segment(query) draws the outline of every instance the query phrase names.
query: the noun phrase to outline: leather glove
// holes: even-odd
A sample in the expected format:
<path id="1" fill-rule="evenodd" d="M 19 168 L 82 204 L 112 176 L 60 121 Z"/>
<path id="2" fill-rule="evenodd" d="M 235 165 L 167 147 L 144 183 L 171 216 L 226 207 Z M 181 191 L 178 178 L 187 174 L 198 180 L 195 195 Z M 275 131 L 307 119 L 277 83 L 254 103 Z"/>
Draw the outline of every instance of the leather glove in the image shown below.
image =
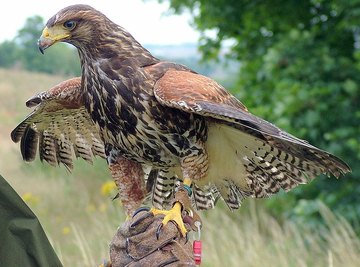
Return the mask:
<path id="1" fill-rule="evenodd" d="M 191 242 L 188 242 L 187 237 L 182 237 L 177 227 L 174 223 L 170 222 L 165 226 L 161 228 L 161 232 L 158 231 L 164 217 L 165 216 L 161 215 L 154 216 L 150 211 L 141 210 L 132 218 L 126 221 L 118 230 L 110 244 L 110 259 L 112 267 L 121 267 L 125 266 L 130 267 L 164 266 L 168 267 L 181 266 L 195 266 L 194 262 Z M 185 224 L 189 231 L 191 229 L 190 225 Z"/>

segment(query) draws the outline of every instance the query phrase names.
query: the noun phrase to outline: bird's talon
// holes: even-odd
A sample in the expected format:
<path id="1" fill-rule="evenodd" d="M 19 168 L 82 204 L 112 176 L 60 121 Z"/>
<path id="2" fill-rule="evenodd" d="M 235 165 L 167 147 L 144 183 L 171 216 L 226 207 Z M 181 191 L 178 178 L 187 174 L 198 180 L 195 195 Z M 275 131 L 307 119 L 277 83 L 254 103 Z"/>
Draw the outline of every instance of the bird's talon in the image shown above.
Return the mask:
<path id="1" fill-rule="evenodd" d="M 125 247 L 126 254 L 129 254 L 129 248 L 128 250 L 129 244 L 129 238 L 126 238 Z"/>
<path id="2" fill-rule="evenodd" d="M 137 209 L 132 216 L 133 219 L 138 213 L 145 211 L 150 211 L 150 208 L 148 207 L 141 207 Z"/>
<path id="3" fill-rule="evenodd" d="M 156 237 L 158 241 L 159 239 L 159 235 L 160 237 L 161 230 L 163 226 L 162 222 L 160 225 L 159 223 L 159 227 L 158 225 L 156 232 Z"/>
<path id="4" fill-rule="evenodd" d="M 135 221 L 130 225 L 130 228 L 134 228 L 142 222 L 142 221 L 151 216 L 154 216 L 150 213 L 147 213 L 143 215 Z"/>
<path id="5" fill-rule="evenodd" d="M 188 243 L 189 239 L 188 231 L 187 233 L 186 231 L 185 240 L 185 244 L 183 245 L 186 245 Z"/>
<path id="6" fill-rule="evenodd" d="M 170 221 L 174 222 L 183 237 L 185 237 L 187 230 L 184 224 L 182 216 L 182 206 L 179 202 L 175 202 L 175 203 L 172 209 L 167 211 L 168 210 L 160 210 L 153 208 L 149 211 L 155 215 L 161 214 L 165 216 L 162 222 L 162 226 L 164 226 Z"/>

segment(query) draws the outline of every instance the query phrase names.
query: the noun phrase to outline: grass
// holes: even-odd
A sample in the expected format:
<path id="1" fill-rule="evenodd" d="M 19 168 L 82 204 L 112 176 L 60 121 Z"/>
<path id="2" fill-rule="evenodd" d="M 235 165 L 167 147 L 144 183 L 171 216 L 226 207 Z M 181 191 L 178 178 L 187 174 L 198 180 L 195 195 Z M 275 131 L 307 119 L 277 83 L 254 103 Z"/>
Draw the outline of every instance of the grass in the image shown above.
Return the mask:
<path id="1" fill-rule="evenodd" d="M 0 172 L 23 198 L 37 215 L 62 262 L 66 266 L 97 266 L 104 259 L 108 259 L 108 245 L 117 228 L 125 219 L 121 205 L 116 201 L 110 200 L 115 193 L 104 187 L 111 180 L 105 161 L 98 159 L 92 166 L 80 160 L 76 162 L 74 172 L 70 173 L 64 168 L 54 168 L 36 161 L 32 163 L 24 163 L 21 158 L 18 144 L 13 144 L 10 139 L 10 132 L 30 111 L 22 104 L 35 93 L 46 89 L 66 78 L 59 76 L 51 76 L 14 70 L 0 70 L 0 128 Z M 318 229 L 309 228 L 305 225 L 288 221 L 281 223 L 261 208 L 261 201 L 248 200 L 240 211 L 232 213 L 222 208 L 202 213 L 204 228 L 202 232 L 203 250 L 203 266 L 239 266 L 310 267 L 357 266 L 360 261 L 360 241 L 349 224 L 342 217 L 337 217 L 323 205 L 322 210 L 323 226 Z"/>
<path id="2" fill-rule="evenodd" d="M 221 215 L 215 213 L 209 213 L 205 227 L 204 233 L 205 253 L 205 260 L 206 266 L 281 266 L 285 267 L 296 266 L 357 266 L 360 259 L 360 241 L 348 223 L 342 219 L 334 216 L 331 211 L 324 206 L 322 208 L 322 215 L 325 220 L 325 225 L 316 231 L 308 229 L 305 225 L 301 225 L 288 221 L 281 225 L 277 220 L 268 214 L 263 209 L 258 210 L 254 201 L 250 201 L 250 211 L 235 218 L 225 215 Z M 216 231 L 216 229 L 228 229 L 225 231 Z M 218 219 L 222 216 L 222 220 Z"/>

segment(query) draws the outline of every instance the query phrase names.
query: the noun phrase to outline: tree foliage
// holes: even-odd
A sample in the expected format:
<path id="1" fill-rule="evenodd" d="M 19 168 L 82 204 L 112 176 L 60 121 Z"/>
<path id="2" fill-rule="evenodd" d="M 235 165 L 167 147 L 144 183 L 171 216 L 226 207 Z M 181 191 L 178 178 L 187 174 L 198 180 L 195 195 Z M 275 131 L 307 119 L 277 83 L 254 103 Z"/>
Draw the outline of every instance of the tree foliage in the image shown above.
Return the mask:
<path id="1" fill-rule="evenodd" d="M 24 26 L 18 31 L 18 35 L 13 40 L 4 42 L 0 44 L 0 67 L 7 67 L 20 66 L 20 67 L 31 71 L 35 71 L 51 73 L 79 75 L 80 71 L 80 65 L 76 50 L 64 44 L 60 44 L 48 50 L 46 57 L 41 57 L 37 45 L 37 41 L 41 34 L 44 24 L 42 17 L 38 16 L 34 16 L 27 19 Z"/>
<path id="2" fill-rule="evenodd" d="M 171 9 L 177 13 L 188 11 L 192 12 L 194 26 L 201 32 L 200 47 L 205 59 L 211 59 L 218 56 L 224 44 L 230 44 L 231 49 L 227 56 L 240 61 L 238 80 L 232 91 L 256 114 L 273 122 L 279 126 L 319 147 L 327 150 L 345 160 L 352 167 L 353 173 L 341 179 L 317 179 L 309 186 L 303 187 L 288 195 L 276 199 L 277 207 L 272 210 L 281 212 L 292 210 L 292 215 L 299 215 L 311 219 L 317 214 L 316 199 L 322 200 L 334 210 L 338 211 L 352 221 L 360 220 L 360 185 L 359 181 L 360 173 L 360 40 L 360 0 L 317 0 L 295 1 L 282 0 L 266 1 L 232 0 L 168 0 Z"/>

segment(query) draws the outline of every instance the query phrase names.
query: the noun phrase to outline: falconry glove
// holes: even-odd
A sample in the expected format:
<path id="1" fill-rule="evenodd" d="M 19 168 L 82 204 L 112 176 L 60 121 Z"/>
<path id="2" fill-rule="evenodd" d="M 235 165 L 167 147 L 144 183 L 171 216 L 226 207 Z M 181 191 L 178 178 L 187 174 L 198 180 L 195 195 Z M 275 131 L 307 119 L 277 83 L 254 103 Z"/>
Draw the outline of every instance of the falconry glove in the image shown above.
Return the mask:
<path id="1" fill-rule="evenodd" d="M 137 213 L 133 218 L 126 221 L 118 230 L 110 244 L 110 258 L 112 267 L 135 266 L 140 266 L 144 267 L 151 266 L 195 266 L 193 256 L 191 242 L 188 242 L 187 237 L 183 237 L 175 224 L 171 223 L 161 229 L 161 234 L 158 233 L 163 217 L 162 215 L 154 216 L 151 212 L 145 211 Z M 190 226 L 186 225 L 190 231 Z"/>

